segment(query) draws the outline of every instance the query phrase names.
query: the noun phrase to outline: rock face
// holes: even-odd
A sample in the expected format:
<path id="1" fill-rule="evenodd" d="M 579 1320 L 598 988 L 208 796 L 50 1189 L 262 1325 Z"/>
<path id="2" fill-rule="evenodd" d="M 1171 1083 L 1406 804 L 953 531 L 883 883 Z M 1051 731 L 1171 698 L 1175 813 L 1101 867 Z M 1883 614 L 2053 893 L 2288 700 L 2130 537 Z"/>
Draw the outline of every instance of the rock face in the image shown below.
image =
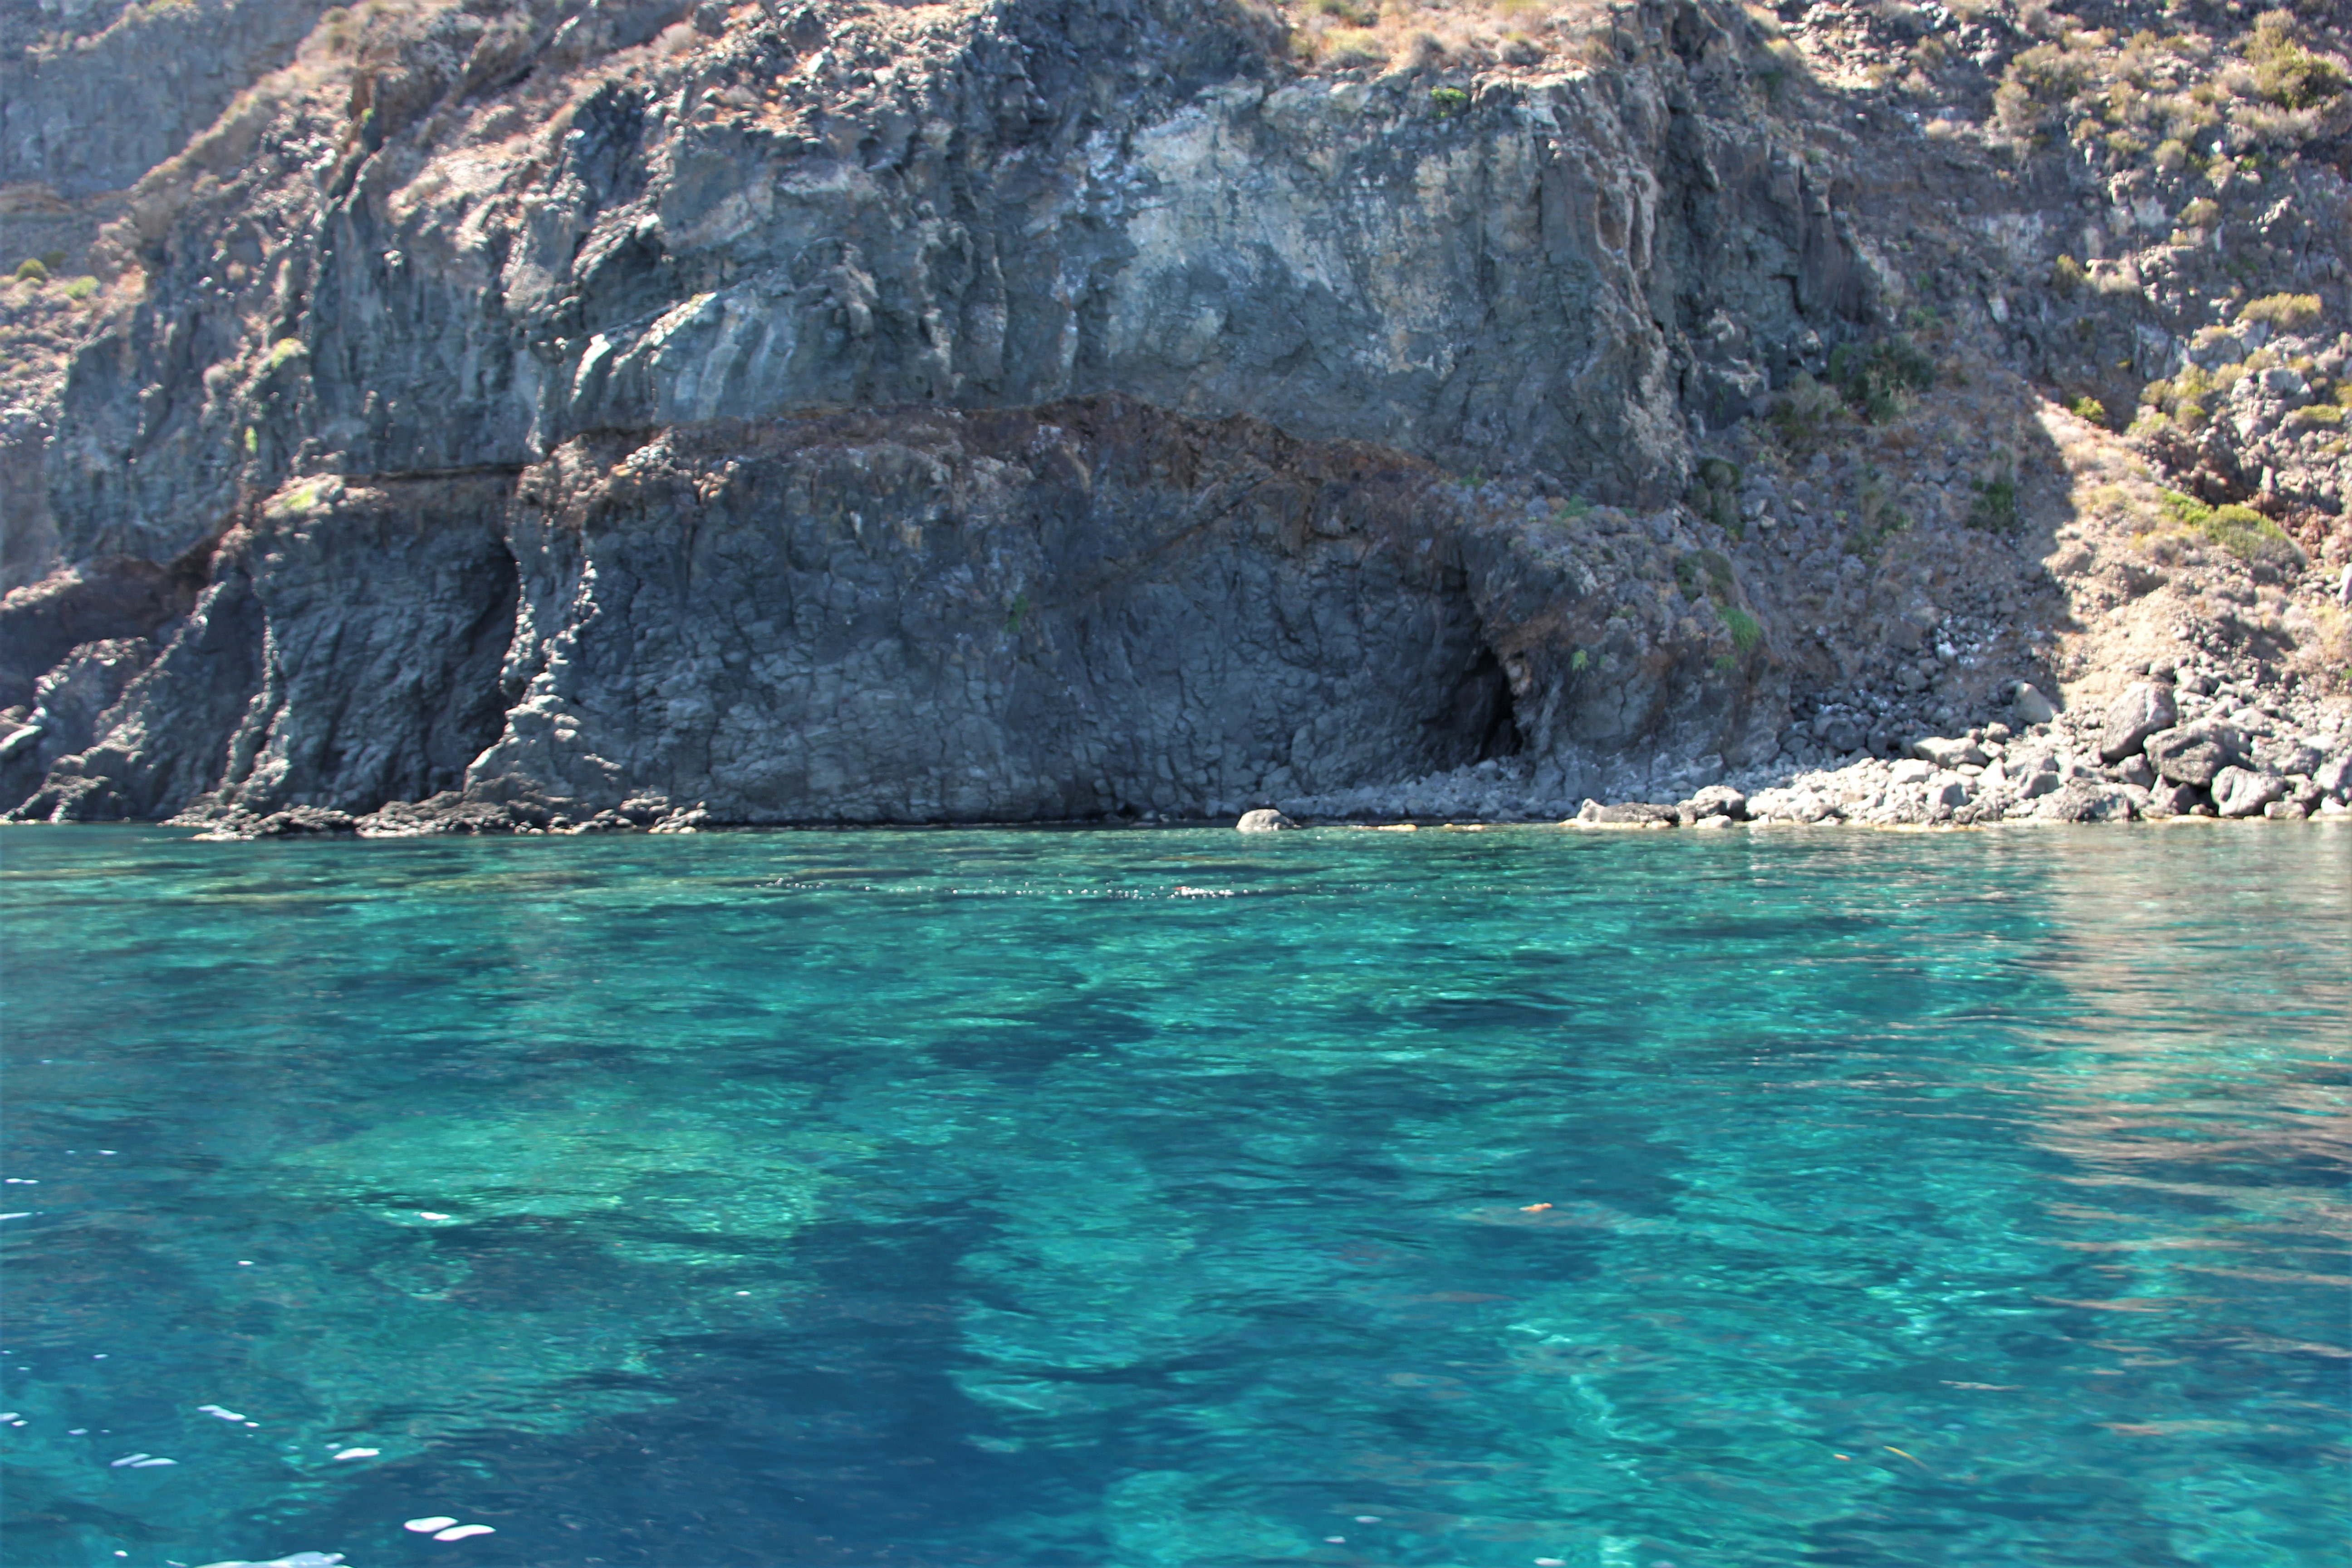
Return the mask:
<path id="1" fill-rule="evenodd" d="M 184 814 L 221 832 L 368 833 L 1224 814 L 1276 797 L 1302 816 L 1563 816 L 1587 796 L 1711 821 L 1701 786 L 1733 779 L 1769 819 L 1967 822 L 2186 789 L 2200 812 L 2245 711 L 2140 689 L 2094 741 L 2042 694 L 2094 692 L 2058 625 L 2120 626 L 2168 593 L 2188 620 L 2147 634 L 2253 660 L 2336 635 L 2299 603 L 2239 618 L 2241 574 L 2297 571 L 2302 548 L 2242 524 L 2253 567 L 2125 559 L 2094 506 L 2053 537 L 2065 452 L 2115 439 L 2027 393 L 2062 384 L 2053 348 L 2152 376 L 2210 334 L 2127 324 L 2137 348 L 2098 337 L 2105 282 L 2060 311 L 2017 279 L 2052 278 L 2059 244 L 2098 257 L 2121 219 L 2047 168 L 2022 182 L 1965 126 L 1933 140 L 1813 80 L 1766 11 L 1710 0 L 1559 7 L 1511 43 L 1424 39 L 1381 68 L 1290 46 L 1272 13 L 1225 0 L 820 0 L 768 7 L 655 0 L 481 0 L 328 10 L 310 0 L 66 0 L 0 15 L 0 210 L 74 231 L 89 278 L 11 282 L 0 306 L 0 811 L 43 821 Z M 1960 106 L 2026 42 L 2022 20 L 1822 0 L 1802 42 L 1939 36 L 1905 84 Z M 2293 373 L 2231 419 L 2330 394 L 2343 356 L 2305 333 Z M 1782 788 L 1798 769 L 1861 757 L 1844 784 Z M 2257 761 L 2309 778 L 2326 750 Z M 1919 775 L 1884 767 L 1919 733 Z M 2032 188 L 2065 222 L 2011 211 Z M 120 112 L 131 85 L 169 111 Z M 2319 190 L 2318 157 L 2280 189 Z"/>
<path id="2" fill-rule="evenodd" d="M 1501 505 L 1381 448 L 1292 441 L 1250 420 L 1200 424 L 1117 399 L 1013 415 L 866 414 L 573 441 L 520 475 L 289 487 L 225 541 L 196 607 L 91 747 L 57 761 L 19 815 L 60 821 L 169 814 L 261 818 L 297 805 L 356 814 L 435 794 L 583 819 L 649 791 L 729 822 L 1025 820 L 1224 812 L 1242 800 L 1406 780 L 1521 752 L 1562 782 L 1624 752 L 1737 761 L 1771 735 L 1775 674 L 1716 617 L 1659 605 L 1677 546 L 1630 527 L 1570 529 L 1543 508 Z"/>

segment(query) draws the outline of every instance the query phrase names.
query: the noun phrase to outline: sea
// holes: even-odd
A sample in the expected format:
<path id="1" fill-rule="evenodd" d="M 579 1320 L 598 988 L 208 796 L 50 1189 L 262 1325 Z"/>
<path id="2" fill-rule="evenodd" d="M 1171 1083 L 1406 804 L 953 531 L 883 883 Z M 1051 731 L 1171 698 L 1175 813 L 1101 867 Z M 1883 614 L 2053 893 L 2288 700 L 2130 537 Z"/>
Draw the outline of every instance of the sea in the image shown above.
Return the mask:
<path id="1" fill-rule="evenodd" d="M 2340 1568 L 2346 1562 L 2352 1041 L 2352 824 L 2009 826 L 1982 832 L 1082 829 L 713 832 L 689 836 L 215 844 L 158 827 L 11 828 L 0 834 L 0 1047 L 5 1047 L 0 1288 L 0 1557 L 16 1568 L 169 1568 L 340 1553 L 344 1563 L 967 1568 L 1729 1568 L 1777 1564 Z"/>

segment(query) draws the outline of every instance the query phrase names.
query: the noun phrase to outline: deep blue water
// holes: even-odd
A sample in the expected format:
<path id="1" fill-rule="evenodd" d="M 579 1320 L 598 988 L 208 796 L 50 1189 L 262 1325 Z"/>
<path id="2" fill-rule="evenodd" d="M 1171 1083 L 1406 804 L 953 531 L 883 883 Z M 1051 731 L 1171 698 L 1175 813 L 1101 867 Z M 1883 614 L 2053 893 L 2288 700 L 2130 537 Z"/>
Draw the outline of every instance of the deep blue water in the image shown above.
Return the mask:
<path id="1" fill-rule="evenodd" d="M 144 829 L 15 829 L 0 837 L 5 1084 L 5 1561 L 152 1566 L 338 1551 L 358 1568 L 418 1563 L 1077 1565 L 2135 1564 L 2262 1568 L 2345 1563 L 2352 830 L 2319 824 L 1948 834 L 889 832 L 235 846 Z M 403 1527 L 423 1517 L 492 1527 L 449 1542 Z"/>

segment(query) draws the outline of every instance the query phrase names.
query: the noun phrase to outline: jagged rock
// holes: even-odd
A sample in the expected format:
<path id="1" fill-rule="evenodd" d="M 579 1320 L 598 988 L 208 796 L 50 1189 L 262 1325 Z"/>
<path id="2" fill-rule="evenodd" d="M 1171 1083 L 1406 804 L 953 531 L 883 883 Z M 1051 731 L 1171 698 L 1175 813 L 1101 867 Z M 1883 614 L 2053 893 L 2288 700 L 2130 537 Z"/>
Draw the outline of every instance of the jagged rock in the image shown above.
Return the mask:
<path id="1" fill-rule="evenodd" d="M 1243 814 L 1236 824 L 1236 830 L 1245 833 L 1273 832 L 1297 828 L 1298 825 L 1280 810 L 1274 808 L 1256 808 Z"/>
<path id="2" fill-rule="evenodd" d="M 2108 771 L 2116 782 L 2130 784 L 2144 789 L 2152 787 L 2157 781 L 2154 769 L 2144 755 L 2134 753 L 2124 757 Z"/>
<path id="3" fill-rule="evenodd" d="M 2352 752 L 2346 752 L 2328 759 L 2313 771 L 2312 775 L 2315 784 L 2325 793 L 2341 800 L 2352 795 Z"/>
<path id="4" fill-rule="evenodd" d="M 2056 718 L 2057 710 L 2048 698 L 2032 683 L 2020 681 L 2011 689 L 2012 709 L 2022 724 L 2029 726 L 2052 722 Z"/>
<path id="5" fill-rule="evenodd" d="M 2159 776 L 2168 782 L 2211 788 L 2219 773 L 2244 755 L 2244 743 L 2238 731 L 2223 723 L 2207 722 L 2181 726 L 2151 735 L 2145 744 L 2145 753 Z"/>
<path id="6" fill-rule="evenodd" d="M 2225 766 L 2217 772 L 2210 786 L 2218 814 L 2226 818 L 2244 818 L 2261 815 L 2265 807 L 2284 797 L 2287 789 L 2286 780 L 2277 774 L 2235 766 Z"/>
<path id="7" fill-rule="evenodd" d="M 2144 814 L 2151 818 L 2162 818 L 2189 814 L 2204 800 L 2203 794 L 2194 786 L 2159 782 L 2149 788 L 2149 799 Z"/>
<path id="8" fill-rule="evenodd" d="M 2170 686 L 2147 680 L 2129 686 L 2108 708 L 2097 746 L 2101 761 L 2115 763 L 2140 751 L 2149 736 L 2175 726 L 2179 716 Z"/>

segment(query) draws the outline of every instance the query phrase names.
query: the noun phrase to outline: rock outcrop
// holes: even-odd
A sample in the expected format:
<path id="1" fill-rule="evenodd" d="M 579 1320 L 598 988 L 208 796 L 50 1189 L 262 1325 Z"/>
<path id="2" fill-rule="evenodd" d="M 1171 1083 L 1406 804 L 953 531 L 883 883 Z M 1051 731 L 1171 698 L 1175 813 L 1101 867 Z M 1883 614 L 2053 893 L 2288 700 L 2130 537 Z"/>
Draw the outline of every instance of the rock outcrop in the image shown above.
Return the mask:
<path id="1" fill-rule="evenodd" d="M 90 1 L 54 28 L 13 32 L 1 151 L 14 204 L 119 213 L 78 282 L 10 284 L 0 334 L 32 344 L 1 409 L 0 810 L 44 822 L 159 816 L 268 834 L 1219 815 L 1567 816 L 1589 795 L 1646 821 L 1738 819 L 1695 803 L 1728 777 L 1765 817 L 1959 820 L 2021 810 L 2084 817 L 2213 807 L 2234 714 L 2179 715 L 2145 681 L 2079 746 L 1987 745 L 1990 729 L 2060 735 L 2168 636 L 2228 679 L 2323 681 L 2340 626 L 2312 599 L 2326 388 L 2345 364 L 2297 295 L 2238 330 L 2244 404 L 2243 451 L 2294 451 L 2292 537 L 2235 499 L 2230 453 L 2203 453 L 2182 543 L 2139 526 L 2160 490 L 2095 420 L 2056 410 L 2021 378 L 2060 363 L 2013 279 L 2047 226 L 1964 216 L 2027 197 L 1977 142 L 1884 115 L 1833 76 L 1885 42 L 1871 7 L 1812 6 L 1798 50 L 1768 16 L 1715 0 L 1643 0 L 1499 47 L 1430 41 L 1383 65 L 1310 58 L 1274 13 L 1225 0 L 1007 0 L 727 7 L 673 0 L 472 0 L 356 14 L 294 0 Z M 110 81 L 189 28 L 174 114 L 80 135 Z M 2003 63 L 2026 36 L 2003 16 L 1917 20 Z M 1790 782 L 1865 755 L 1878 805 Z M 2221 359 L 2209 336 L 2158 333 L 2144 373 Z"/>

